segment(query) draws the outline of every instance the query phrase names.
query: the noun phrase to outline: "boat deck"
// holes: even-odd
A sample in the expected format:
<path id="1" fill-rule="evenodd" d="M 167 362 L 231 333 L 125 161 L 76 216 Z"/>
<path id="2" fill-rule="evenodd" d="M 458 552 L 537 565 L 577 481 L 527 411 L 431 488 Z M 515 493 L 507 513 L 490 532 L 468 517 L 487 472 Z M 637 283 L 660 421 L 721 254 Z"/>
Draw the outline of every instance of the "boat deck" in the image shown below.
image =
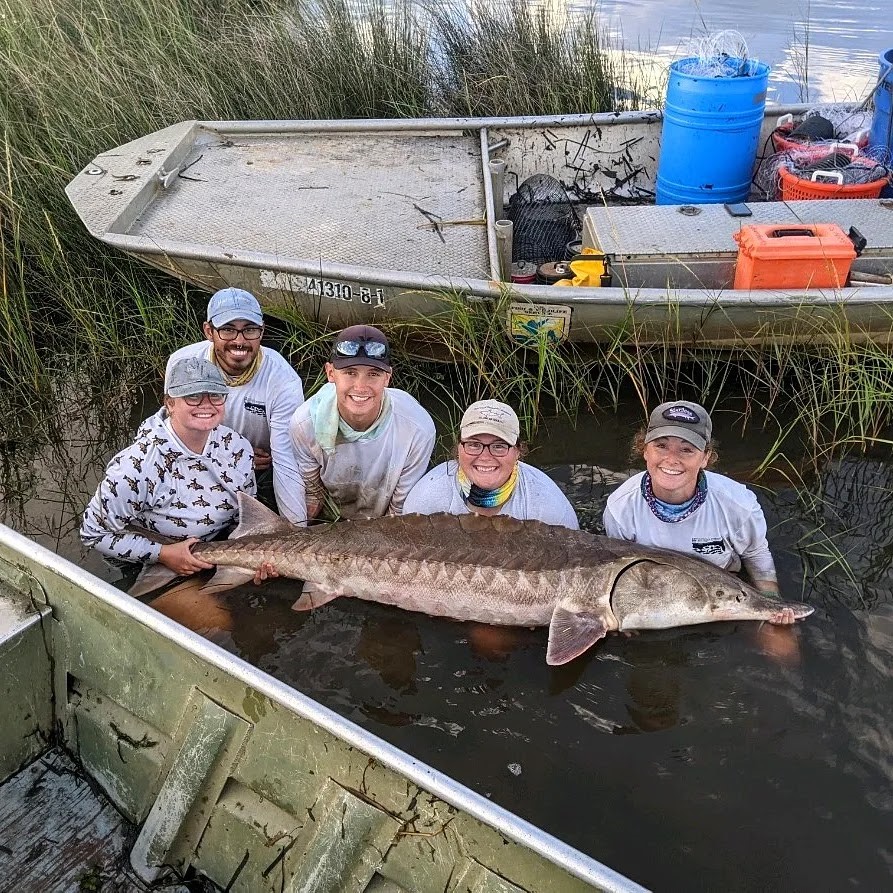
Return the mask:
<path id="1" fill-rule="evenodd" d="M 143 236 L 159 243 L 174 241 L 215 246 L 229 252 L 259 252 L 284 258 L 301 258 L 431 274 L 489 278 L 485 205 L 479 140 L 476 136 L 406 133 L 343 134 L 316 133 L 225 136 L 209 130 L 200 130 L 192 151 L 169 189 L 160 191 L 128 230 L 130 235 Z"/>
<path id="2" fill-rule="evenodd" d="M 135 829 L 96 789 L 66 752 L 58 748 L 49 751 L 0 785 L 0 893 L 35 891 L 42 893 L 80 893 L 90 890 L 126 893 L 149 890 L 130 869 L 127 854 Z M 186 893 L 186 887 L 175 885 L 164 889 Z"/>

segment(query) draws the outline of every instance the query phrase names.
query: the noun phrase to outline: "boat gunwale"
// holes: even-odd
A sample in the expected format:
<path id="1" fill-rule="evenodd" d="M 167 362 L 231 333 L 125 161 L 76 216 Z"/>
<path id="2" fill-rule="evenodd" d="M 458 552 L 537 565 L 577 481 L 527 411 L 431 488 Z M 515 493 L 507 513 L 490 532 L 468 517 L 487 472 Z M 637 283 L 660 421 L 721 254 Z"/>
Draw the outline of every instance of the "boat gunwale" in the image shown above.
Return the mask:
<path id="1" fill-rule="evenodd" d="M 33 540 L 0 523 L 0 547 L 12 551 L 20 561 L 59 576 L 125 615 L 256 690 L 271 700 L 369 755 L 410 781 L 564 870 L 574 877 L 613 893 L 648 893 L 642 886 L 497 804 L 305 695 L 163 615 Z M 52 596 L 47 594 L 47 603 L 52 609 Z"/>
<path id="2" fill-rule="evenodd" d="M 506 294 L 538 304 L 596 305 L 624 307 L 673 305 L 683 307 L 703 308 L 758 305 L 761 309 L 788 308 L 793 304 L 864 306 L 893 303 L 893 287 L 869 285 L 842 288 L 762 289 L 755 290 L 715 289 L 588 287 L 528 285 L 458 276 L 450 277 L 326 262 L 316 259 L 283 261 L 280 256 L 255 251 L 228 251 L 196 247 L 193 243 L 165 242 L 145 237 L 109 233 L 100 237 L 104 243 L 132 254 L 162 256 L 175 268 L 177 260 L 201 261 L 217 265 L 238 266 L 304 276 L 355 281 L 413 291 L 460 291 L 475 299 L 495 300 Z"/>
<path id="3" fill-rule="evenodd" d="M 214 120 L 195 120 L 199 127 L 221 133 L 248 135 L 255 132 L 260 135 L 317 132 L 438 131 L 463 131 L 487 128 L 522 128 L 588 126 L 612 126 L 642 123 L 650 124 L 662 120 L 663 114 L 658 108 L 632 111 L 581 113 L 564 115 L 406 118 L 302 119 L 282 120 L 256 119 L 240 121 Z M 816 104 L 797 103 L 791 104 L 767 105 L 764 119 L 789 114 L 802 114 Z"/>

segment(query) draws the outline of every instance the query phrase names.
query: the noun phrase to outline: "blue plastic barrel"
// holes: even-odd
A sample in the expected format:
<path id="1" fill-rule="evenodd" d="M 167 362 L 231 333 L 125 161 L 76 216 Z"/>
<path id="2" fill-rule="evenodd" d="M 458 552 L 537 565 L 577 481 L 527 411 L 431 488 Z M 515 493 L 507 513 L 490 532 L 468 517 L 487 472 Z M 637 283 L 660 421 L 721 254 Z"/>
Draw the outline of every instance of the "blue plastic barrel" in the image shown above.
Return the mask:
<path id="1" fill-rule="evenodd" d="M 868 144 L 872 147 L 883 147 L 893 154 L 893 116 L 891 116 L 891 98 L 893 98 L 893 49 L 889 49 L 879 54 L 880 72 L 878 82 L 873 95 L 875 109 Z"/>
<path id="2" fill-rule="evenodd" d="M 769 66 L 755 60 L 726 57 L 721 68 L 731 76 L 716 77 L 688 73 L 699 61 L 695 58 L 680 59 L 671 64 L 664 112 L 657 180 L 656 200 L 658 204 L 691 204 L 747 201 L 764 115 Z"/>

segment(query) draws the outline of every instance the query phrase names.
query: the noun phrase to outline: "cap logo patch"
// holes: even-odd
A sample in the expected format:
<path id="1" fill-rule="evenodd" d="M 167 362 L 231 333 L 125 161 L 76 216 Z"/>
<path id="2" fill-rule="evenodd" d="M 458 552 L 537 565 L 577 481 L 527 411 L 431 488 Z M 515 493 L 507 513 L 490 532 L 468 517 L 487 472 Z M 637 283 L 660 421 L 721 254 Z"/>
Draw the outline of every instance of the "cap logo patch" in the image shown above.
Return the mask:
<path id="1" fill-rule="evenodd" d="M 662 416 L 669 421 L 686 423 L 687 424 L 698 424 L 700 421 L 698 414 L 686 406 L 676 405 L 668 408 L 662 412 Z"/>

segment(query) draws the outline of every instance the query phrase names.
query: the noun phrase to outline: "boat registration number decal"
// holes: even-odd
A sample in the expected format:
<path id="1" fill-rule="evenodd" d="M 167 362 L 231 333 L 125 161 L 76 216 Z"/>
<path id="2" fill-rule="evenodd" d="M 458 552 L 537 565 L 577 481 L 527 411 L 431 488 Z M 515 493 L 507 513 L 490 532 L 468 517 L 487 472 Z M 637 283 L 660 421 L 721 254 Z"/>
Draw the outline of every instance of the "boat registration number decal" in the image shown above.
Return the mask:
<path id="1" fill-rule="evenodd" d="M 521 343 L 535 344 L 544 336 L 548 342 L 557 343 L 565 340 L 569 333 L 572 309 L 569 305 L 537 304 L 513 302 L 509 305 L 508 316 L 508 326 L 510 338 Z"/>
<path id="2" fill-rule="evenodd" d="M 383 307 L 385 303 L 382 287 L 372 287 L 342 280 L 272 271 L 262 270 L 260 274 L 261 283 L 266 287 L 286 291 L 306 293 L 311 296 L 347 302 L 355 302 L 376 307 Z"/>

